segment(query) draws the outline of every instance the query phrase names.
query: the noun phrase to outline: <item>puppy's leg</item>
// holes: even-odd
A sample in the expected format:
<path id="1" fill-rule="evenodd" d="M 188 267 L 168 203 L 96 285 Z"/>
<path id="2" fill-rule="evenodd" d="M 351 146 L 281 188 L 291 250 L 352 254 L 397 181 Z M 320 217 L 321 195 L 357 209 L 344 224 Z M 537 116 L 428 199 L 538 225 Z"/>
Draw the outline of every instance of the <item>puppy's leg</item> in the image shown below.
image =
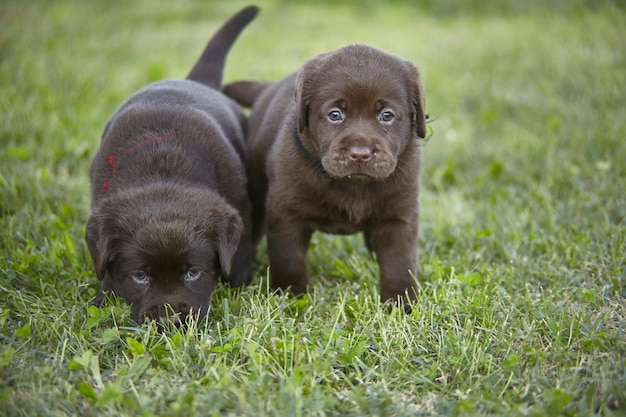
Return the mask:
<path id="1" fill-rule="evenodd" d="M 265 205 L 267 193 L 267 179 L 263 173 L 258 173 L 258 171 L 248 170 L 248 193 L 250 196 L 252 209 L 251 220 L 251 238 L 253 249 L 257 247 L 262 238 L 265 233 Z M 254 162 L 250 162 L 250 164 L 254 164 Z"/>
<path id="2" fill-rule="evenodd" d="M 370 229 L 367 229 L 363 230 L 363 237 L 366 247 L 370 253 L 374 252 L 372 247 L 371 238 L 371 233 Z"/>
<path id="3" fill-rule="evenodd" d="M 302 226 L 301 222 L 290 222 L 268 213 L 267 220 L 267 244 L 270 261 L 271 287 L 275 289 L 284 289 L 291 288 L 291 292 L 295 295 L 305 293 L 307 285 L 307 253 L 311 237 L 312 231 Z"/>
<path id="4" fill-rule="evenodd" d="M 381 301 L 389 300 L 395 302 L 410 301 L 415 299 L 417 295 L 417 284 L 415 280 L 417 276 L 417 253 L 418 229 L 417 222 L 409 223 L 398 220 L 374 224 L 366 235 L 372 250 L 376 255 L 380 271 L 380 285 Z"/>

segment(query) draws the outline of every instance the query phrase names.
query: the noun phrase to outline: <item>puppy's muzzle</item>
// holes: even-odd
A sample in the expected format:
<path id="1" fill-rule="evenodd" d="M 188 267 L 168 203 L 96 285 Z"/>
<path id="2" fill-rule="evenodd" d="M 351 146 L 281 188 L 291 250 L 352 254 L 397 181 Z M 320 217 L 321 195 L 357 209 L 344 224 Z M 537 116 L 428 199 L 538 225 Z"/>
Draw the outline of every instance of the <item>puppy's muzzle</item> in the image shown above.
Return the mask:
<path id="1" fill-rule="evenodd" d="M 200 318 L 204 315 L 201 308 L 195 308 L 185 303 L 179 303 L 174 305 L 166 304 L 161 304 L 155 305 L 149 308 L 144 312 L 143 317 L 149 320 L 153 320 L 159 323 L 164 323 L 168 322 L 176 325 L 180 325 L 190 313 L 193 313 Z"/>
<path id="2" fill-rule="evenodd" d="M 395 166 L 393 158 L 390 154 L 375 143 L 371 144 L 364 141 L 352 141 L 357 143 L 345 144 L 346 140 L 344 140 L 328 153 L 328 157 L 322 158 L 322 164 L 325 170 L 332 178 L 360 182 L 367 182 L 384 180 L 391 174 Z"/>

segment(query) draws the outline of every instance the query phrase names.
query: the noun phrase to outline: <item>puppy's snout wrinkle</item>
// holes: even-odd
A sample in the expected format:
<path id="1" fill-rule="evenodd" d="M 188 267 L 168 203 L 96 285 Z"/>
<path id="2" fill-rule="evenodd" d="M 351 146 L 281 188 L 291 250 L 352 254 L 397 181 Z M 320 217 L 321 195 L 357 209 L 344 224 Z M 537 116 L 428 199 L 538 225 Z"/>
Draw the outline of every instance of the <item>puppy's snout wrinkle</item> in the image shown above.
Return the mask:
<path id="1" fill-rule="evenodd" d="M 373 156 L 373 151 L 371 148 L 364 146 L 351 146 L 348 151 L 348 155 L 351 161 L 359 163 L 363 162 L 367 162 L 371 160 Z"/>

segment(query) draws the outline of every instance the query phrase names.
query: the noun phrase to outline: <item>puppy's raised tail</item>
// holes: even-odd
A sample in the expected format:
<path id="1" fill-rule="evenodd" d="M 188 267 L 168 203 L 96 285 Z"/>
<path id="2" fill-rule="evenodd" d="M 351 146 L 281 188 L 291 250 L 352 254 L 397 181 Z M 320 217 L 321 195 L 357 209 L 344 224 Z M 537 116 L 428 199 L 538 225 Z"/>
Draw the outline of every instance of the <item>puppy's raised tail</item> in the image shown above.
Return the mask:
<path id="1" fill-rule="evenodd" d="M 271 84 L 266 82 L 246 81 L 237 81 L 225 85 L 223 89 L 223 93 L 234 100 L 241 105 L 245 107 L 251 108 L 256 98 L 262 93 L 265 88 Z"/>
<path id="2" fill-rule="evenodd" d="M 259 8 L 255 6 L 248 6 L 237 13 L 233 16 L 216 32 L 207 45 L 198 61 L 187 76 L 187 79 L 199 82 L 213 88 L 217 89 L 221 88 L 223 73 L 227 54 L 242 30 L 255 18 L 259 11 Z"/>

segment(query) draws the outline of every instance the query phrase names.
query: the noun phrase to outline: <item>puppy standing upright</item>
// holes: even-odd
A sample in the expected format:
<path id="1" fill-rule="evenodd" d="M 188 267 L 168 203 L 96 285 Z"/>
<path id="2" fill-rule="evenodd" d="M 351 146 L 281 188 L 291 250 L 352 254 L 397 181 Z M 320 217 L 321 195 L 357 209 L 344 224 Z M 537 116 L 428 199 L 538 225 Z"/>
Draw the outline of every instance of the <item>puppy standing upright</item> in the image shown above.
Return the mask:
<path id="1" fill-rule="evenodd" d="M 109 292 L 121 296 L 131 307 L 133 320 L 140 322 L 147 318 L 162 319 L 170 313 L 166 305 L 170 306 L 176 320 L 190 312 L 200 317 L 206 314 L 211 294 L 219 275 L 233 287 L 249 283 L 251 279 L 250 205 L 246 190 L 244 131 L 245 117 L 238 105 L 220 92 L 223 69 L 227 53 L 241 31 L 258 13 L 257 7 L 248 7 L 236 14 L 214 35 L 186 80 L 169 80 L 153 83 L 134 94 L 116 111 L 104 129 L 101 145 L 91 166 L 92 214 L 86 226 L 86 240 L 102 287 L 95 304 L 101 304 L 105 293 Z"/>
<path id="2" fill-rule="evenodd" d="M 298 72 L 276 83 L 239 82 L 227 85 L 223 91 L 244 105 L 252 107 L 247 134 L 250 186 L 253 208 L 253 242 L 257 243 L 266 227 L 272 287 L 289 288 L 296 294 L 304 292 L 307 285 L 307 251 L 312 233 L 317 230 L 330 233 L 349 234 L 363 231 L 368 248 L 376 254 L 380 272 L 381 300 L 402 301 L 407 294 L 410 300 L 416 296 L 416 265 L 418 234 L 418 182 L 420 162 L 420 139 L 426 136 L 425 98 L 417 69 L 410 63 L 367 45 L 352 45 L 313 58 Z"/>

